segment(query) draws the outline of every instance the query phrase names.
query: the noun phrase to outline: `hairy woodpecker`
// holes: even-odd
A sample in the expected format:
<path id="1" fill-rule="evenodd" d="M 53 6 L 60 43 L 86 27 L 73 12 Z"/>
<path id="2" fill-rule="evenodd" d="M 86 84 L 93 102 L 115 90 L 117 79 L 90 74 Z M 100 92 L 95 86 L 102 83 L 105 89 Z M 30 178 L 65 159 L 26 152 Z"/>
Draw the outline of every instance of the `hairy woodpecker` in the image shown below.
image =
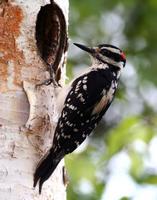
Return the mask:
<path id="1" fill-rule="evenodd" d="M 34 176 L 34 188 L 39 181 L 39 193 L 41 193 L 43 183 L 49 178 L 62 158 L 67 154 L 72 152 L 81 144 L 97 125 L 109 107 L 114 97 L 117 86 L 118 81 L 122 68 L 125 66 L 126 60 L 125 54 L 118 48 L 112 45 L 106 44 L 101 44 L 96 47 L 90 48 L 80 44 L 74 43 L 76 46 L 90 54 L 92 58 L 92 66 L 89 67 L 87 71 L 72 81 L 66 92 L 66 97 L 65 95 L 63 106 L 60 117 L 57 124 L 54 135 L 53 144 L 51 148 L 47 153 L 42 159 L 36 169 Z"/>

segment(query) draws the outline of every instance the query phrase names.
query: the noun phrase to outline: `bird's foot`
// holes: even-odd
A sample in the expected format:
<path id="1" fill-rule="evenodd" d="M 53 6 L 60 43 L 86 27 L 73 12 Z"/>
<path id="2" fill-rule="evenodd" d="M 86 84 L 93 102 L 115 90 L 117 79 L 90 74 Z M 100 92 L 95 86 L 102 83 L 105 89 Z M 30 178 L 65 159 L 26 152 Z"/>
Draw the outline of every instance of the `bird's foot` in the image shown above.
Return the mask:
<path id="1" fill-rule="evenodd" d="M 39 87 L 45 85 L 47 86 L 51 84 L 52 82 L 55 88 L 58 87 L 60 87 L 60 84 L 55 81 L 54 78 L 50 78 L 48 79 L 47 79 L 41 83 L 37 84 L 36 87 Z"/>

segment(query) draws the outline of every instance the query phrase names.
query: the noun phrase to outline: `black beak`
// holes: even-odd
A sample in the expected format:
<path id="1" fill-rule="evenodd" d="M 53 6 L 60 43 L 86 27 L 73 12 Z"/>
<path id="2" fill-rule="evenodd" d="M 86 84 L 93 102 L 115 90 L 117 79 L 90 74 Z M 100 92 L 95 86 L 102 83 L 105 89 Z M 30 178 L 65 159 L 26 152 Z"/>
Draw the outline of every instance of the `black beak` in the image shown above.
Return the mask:
<path id="1" fill-rule="evenodd" d="M 95 53 L 95 49 L 91 48 L 81 44 L 76 43 L 72 43 L 81 49 L 91 54 Z"/>

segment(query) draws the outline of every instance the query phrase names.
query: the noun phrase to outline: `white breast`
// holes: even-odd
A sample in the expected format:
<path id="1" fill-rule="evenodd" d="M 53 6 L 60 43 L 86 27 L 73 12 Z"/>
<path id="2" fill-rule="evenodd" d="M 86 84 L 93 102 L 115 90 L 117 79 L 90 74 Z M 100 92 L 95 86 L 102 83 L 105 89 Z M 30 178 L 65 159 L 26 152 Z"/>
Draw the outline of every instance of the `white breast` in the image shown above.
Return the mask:
<path id="1" fill-rule="evenodd" d="M 112 101 L 114 94 L 115 90 L 117 87 L 117 83 L 114 81 L 113 80 L 110 88 L 107 92 L 105 89 L 104 89 L 102 93 L 103 93 L 103 97 L 101 99 L 95 106 L 92 112 L 93 115 L 99 113 L 105 108 L 108 103 Z"/>

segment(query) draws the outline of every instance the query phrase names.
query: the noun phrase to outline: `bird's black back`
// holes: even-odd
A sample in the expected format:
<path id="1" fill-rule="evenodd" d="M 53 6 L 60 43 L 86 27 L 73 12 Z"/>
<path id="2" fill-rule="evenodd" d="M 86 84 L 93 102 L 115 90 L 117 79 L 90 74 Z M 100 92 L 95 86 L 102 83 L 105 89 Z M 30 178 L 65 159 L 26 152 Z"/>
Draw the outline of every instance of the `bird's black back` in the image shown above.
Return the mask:
<path id="1" fill-rule="evenodd" d="M 74 81 L 72 85 L 72 88 L 67 96 L 62 113 L 56 128 L 52 149 L 59 149 L 58 147 L 64 148 L 65 154 L 69 153 L 76 149 L 85 139 L 92 131 L 97 125 L 108 108 L 112 100 L 108 100 L 102 110 L 98 113 L 92 114 L 94 107 L 99 103 L 103 96 L 103 90 L 107 92 L 110 88 L 113 81 L 117 82 L 116 78 L 110 70 L 109 67 L 105 69 L 97 69 L 90 72 L 81 76 Z M 85 84 L 88 88 L 86 90 Z"/>

